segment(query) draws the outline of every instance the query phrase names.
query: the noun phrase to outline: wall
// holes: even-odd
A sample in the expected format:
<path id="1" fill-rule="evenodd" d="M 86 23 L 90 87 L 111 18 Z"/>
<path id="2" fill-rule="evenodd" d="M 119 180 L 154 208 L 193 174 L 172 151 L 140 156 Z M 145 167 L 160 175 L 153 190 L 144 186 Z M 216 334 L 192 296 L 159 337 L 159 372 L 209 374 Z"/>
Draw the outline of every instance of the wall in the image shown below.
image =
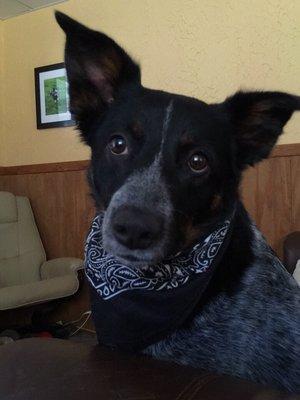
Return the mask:
<path id="1" fill-rule="evenodd" d="M 94 28 L 99 28 L 124 45 L 143 64 L 143 84 L 198 97 L 207 101 L 221 101 L 226 96 L 239 88 L 258 88 L 284 90 L 300 94 L 299 68 L 300 64 L 300 30 L 299 26 L 300 0 L 274 0 L 270 1 L 252 0 L 203 0 L 199 1 L 183 0 L 83 0 L 70 0 L 54 7 L 67 13 Z M 89 155 L 88 149 L 83 146 L 71 128 L 52 129 L 39 131 L 35 127 L 35 112 L 33 71 L 35 67 L 62 61 L 64 36 L 54 21 L 52 7 L 3 21 L 4 48 L 0 52 L 4 60 L 1 96 L 4 100 L 4 117 L 2 152 L 0 165 L 15 165 L 87 159 Z M 300 115 L 296 115 L 288 125 L 280 143 L 291 143 L 300 142 Z"/>

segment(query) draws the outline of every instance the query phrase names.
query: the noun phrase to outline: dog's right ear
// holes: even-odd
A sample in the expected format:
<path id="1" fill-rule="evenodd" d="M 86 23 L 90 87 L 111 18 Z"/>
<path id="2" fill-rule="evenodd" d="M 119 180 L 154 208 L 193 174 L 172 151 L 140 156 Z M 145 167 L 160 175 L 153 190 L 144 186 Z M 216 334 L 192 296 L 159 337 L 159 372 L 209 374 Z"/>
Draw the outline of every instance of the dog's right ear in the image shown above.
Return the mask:
<path id="1" fill-rule="evenodd" d="M 140 84 L 140 68 L 128 55 L 124 50 L 105 34 L 92 30 L 79 23 L 61 12 L 56 11 L 55 16 L 58 23 L 66 34 L 65 61 L 69 85 L 70 101 L 70 110 L 82 131 L 93 115 L 101 116 L 110 105 L 116 99 L 121 88 L 128 84 Z M 88 137 L 83 138 L 89 143 Z"/>

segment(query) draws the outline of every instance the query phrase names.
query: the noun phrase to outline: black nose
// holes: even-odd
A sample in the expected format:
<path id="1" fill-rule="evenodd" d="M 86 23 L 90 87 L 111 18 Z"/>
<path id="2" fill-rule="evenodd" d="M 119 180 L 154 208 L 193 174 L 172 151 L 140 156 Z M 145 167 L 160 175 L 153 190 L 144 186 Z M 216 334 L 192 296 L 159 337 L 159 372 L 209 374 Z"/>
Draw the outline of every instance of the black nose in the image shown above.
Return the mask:
<path id="1" fill-rule="evenodd" d="M 163 219 L 159 216 L 151 212 L 147 211 L 131 206 L 122 206 L 113 214 L 112 225 L 114 235 L 118 242 L 131 249 L 144 249 L 148 248 L 158 241 L 163 227 Z"/>

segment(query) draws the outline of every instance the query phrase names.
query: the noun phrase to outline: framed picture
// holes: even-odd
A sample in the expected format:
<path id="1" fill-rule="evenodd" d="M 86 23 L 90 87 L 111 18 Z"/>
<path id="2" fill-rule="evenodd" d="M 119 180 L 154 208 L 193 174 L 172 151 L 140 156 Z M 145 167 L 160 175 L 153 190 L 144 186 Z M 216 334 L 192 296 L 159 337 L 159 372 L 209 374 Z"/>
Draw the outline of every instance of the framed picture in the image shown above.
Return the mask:
<path id="1" fill-rule="evenodd" d="M 35 77 L 36 111 L 37 129 L 43 129 L 57 127 L 62 127 L 75 125 L 73 120 L 69 111 L 69 104 L 68 85 L 65 66 L 64 63 L 60 63 L 51 65 L 39 67 L 34 69 Z"/>

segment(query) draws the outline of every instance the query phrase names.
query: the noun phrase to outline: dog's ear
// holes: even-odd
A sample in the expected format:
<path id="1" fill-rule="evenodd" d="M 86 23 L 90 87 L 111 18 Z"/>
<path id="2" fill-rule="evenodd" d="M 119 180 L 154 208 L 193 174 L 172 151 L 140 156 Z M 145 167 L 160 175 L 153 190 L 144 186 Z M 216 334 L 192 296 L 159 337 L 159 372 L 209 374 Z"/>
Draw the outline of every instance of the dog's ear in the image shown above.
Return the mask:
<path id="1" fill-rule="evenodd" d="M 70 109 L 79 125 L 84 124 L 95 111 L 98 116 L 105 111 L 116 98 L 122 86 L 129 83 L 140 84 L 140 70 L 138 65 L 127 55 L 125 51 L 110 38 L 104 34 L 90 29 L 79 23 L 71 18 L 60 12 L 56 11 L 55 16 L 58 23 L 66 34 L 65 61 L 69 84 L 70 100 Z"/>
<path id="2" fill-rule="evenodd" d="M 300 110 L 300 97 L 280 92 L 238 92 L 227 99 L 223 104 L 233 126 L 236 145 L 237 145 L 237 161 L 240 168 L 244 168 L 249 165 L 252 165 L 268 156 L 282 131 L 284 126 L 290 118 L 292 114 L 295 110 Z"/>

